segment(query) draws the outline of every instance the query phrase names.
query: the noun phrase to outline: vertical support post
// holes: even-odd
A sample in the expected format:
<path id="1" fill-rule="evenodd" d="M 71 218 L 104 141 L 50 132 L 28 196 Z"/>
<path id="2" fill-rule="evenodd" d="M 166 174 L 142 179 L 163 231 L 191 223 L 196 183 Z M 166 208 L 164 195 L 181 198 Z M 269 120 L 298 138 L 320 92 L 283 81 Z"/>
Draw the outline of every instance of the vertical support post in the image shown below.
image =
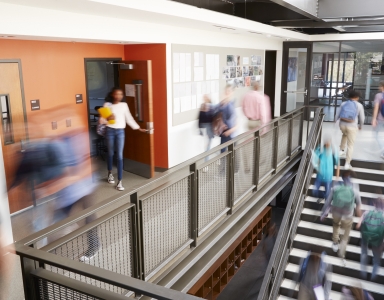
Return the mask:
<path id="1" fill-rule="evenodd" d="M 140 275 L 141 273 L 139 269 L 140 254 L 138 240 L 138 220 L 137 205 L 134 206 L 134 207 L 129 210 L 131 222 L 131 224 L 129 224 L 131 232 L 132 257 L 132 277 L 135 278 L 140 279 Z M 133 193 L 135 194 L 130 195 L 131 201 L 133 203 L 132 199 L 137 197 L 137 193 Z"/>
<path id="2" fill-rule="evenodd" d="M 258 130 L 253 134 L 255 134 L 254 147 L 254 158 L 255 156 L 254 163 L 254 176 L 253 180 L 255 188 L 254 188 L 253 192 L 256 192 L 257 190 L 259 179 L 259 175 L 260 157 L 260 130 Z"/>
<path id="3" fill-rule="evenodd" d="M 278 121 L 275 121 L 273 126 L 274 126 L 273 132 L 274 130 L 273 145 L 274 145 L 273 150 L 273 168 L 274 170 L 272 174 L 276 174 L 277 170 L 277 161 L 279 146 L 278 140 L 279 136 L 279 126 Z"/>
<path id="4" fill-rule="evenodd" d="M 287 156 L 290 158 L 288 159 L 290 162 L 292 155 L 292 147 L 293 129 L 293 124 L 294 114 L 291 114 L 289 124 L 288 142 L 287 152 Z"/>
<path id="5" fill-rule="evenodd" d="M 36 290 L 35 289 L 36 285 L 35 284 L 34 279 L 30 273 L 36 269 L 36 265 L 34 260 L 21 256 L 20 257 L 21 266 L 23 281 L 24 287 L 24 291 L 25 299 L 28 300 L 37 300 L 38 295 L 38 291 Z M 30 245 L 31 248 L 34 245 Z"/>
<path id="6" fill-rule="evenodd" d="M 136 278 L 143 280 L 145 280 L 145 271 L 144 258 L 145 260 L 144 253 L 144 248 L 143 227 L 142 204 L 142 203 L 138 198 L 138 197 L 137 193 L 135 193 L 130 195 L 131 203 L 135 204 L 136 208 L 136 236 L 137 246 L 135 251 L 137 260 L 137 276 Z"/>
<path id="7" fill-rule="evenodd" d="M 227 192 L 228 198 L 227 202 L 229 209 L 228 214 L 232 214 L 232 210 L 234 203 L 234 175 L 236 167 L 235 164 L 236 164 L 235 157 L 235 145 L 233 142 L 232 144 L 228 146 L 228 150 L 229 154 L 227 156 L 228 167 L 227 168 L 227 182 L 228 194 Z"/>
<path id="8" fill-rule="evenodd" d="M 190 236 L 192 240 L 193 238 L 193 244 L 192 242 L 191 247 L 195 247 L 197 246 L 198 224 L 198 172 L 197 168 L 196 163 L 193 163 L 190 167 L 190 172 L 192 173 L 190 176 L 191 189 L 190 192 L 191 209 L 190 224 Z"/>

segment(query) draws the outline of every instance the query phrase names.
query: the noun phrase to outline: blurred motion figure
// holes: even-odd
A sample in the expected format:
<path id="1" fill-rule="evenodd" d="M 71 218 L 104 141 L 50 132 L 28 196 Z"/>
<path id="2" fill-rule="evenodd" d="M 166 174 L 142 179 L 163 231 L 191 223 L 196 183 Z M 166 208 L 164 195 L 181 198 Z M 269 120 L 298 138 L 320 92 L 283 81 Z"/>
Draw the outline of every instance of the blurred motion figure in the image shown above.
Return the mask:
<path id="1" fill-rule="evenodd" d="M 381 154 L 381 158 L 383 158 L 384 160 L 384 140 L 380 139 L 379 134 L 383 130 L 384 126 L 384 81 L 381 81 L 379 85 L 379 90 L 380 92 L 375 96 L 374 103 L 374 109 L 372 119 L 372 126 L 374 126 L 376 139 L 380 149 Z"/>
<path id="2" fill-rule="evenodd" d="M 198 123 L 199 125 L 201 135 L 206 135 L 207 139 L 207 144 L 206 151 L 209 151 L 211 148 L 212 138 L 213 140 L 214 136 L 212 125 L 214 112 L 214 105 L 212 105 L 211 100 L 208 95 L 204 95 L 203 102 L 200 108 Z M 205 157 L 206 161 L 208 160 L 208 157 Z M 205 128 L 205 134 L 203 131 Z"/>

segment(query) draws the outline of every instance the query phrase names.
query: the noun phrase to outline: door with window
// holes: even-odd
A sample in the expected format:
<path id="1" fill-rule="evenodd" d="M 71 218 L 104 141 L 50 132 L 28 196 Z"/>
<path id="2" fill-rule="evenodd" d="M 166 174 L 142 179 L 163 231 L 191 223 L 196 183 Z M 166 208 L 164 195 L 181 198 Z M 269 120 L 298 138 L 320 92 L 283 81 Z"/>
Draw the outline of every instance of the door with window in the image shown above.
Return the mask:
<path id="1" fill-rule="evenodd" d="M 309 83 L 310 69 L 311 43 L 291 42 L 285 42 L 283 48 L 283 59 L 282 82 L 281 109 L 281 114 L 287 113 L 303 106 L 309 104 L 309 90 L 308 92 Z"/>
<path id="2" fill-rule="evenodd" d="M 1 112 L 0 133 L 3 152 L 7 188 L 10 188 L 14 180 L 17 168 L 21 158 L 23 143 L 27 139 L 27 135 L 25 111 L 22 90 L 21 69 L 19 61 L 0 61 L 0 100 Z M 8 191 L 8 196 L 11 214 L 33 205 L 33 195 L 30 182 L 24 182 Z"/>
<path id="3" fill-rule="evenodd" d="M 147 134 L 131 129 L 128 125 L 126 128 L 126 134 L 124 152 L 124 170 L 147 178 L 154 177 L 154 131 L 153 116 L 152 93 L 152 63 L 149 59 L 144 61 L 122 61 L 118 63 L 119 67 L 119 76 L 120 88 L 122 88 L 125 94 L 125 99 L 132 115 L 140 127 L 148 130 Z"/>

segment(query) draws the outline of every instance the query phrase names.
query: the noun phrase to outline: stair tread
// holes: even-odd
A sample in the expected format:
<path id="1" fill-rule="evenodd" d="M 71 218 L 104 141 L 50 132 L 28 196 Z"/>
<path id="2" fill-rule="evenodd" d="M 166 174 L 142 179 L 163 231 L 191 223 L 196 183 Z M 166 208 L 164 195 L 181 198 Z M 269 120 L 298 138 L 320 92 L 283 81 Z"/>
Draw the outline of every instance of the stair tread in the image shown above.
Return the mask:
<path id="1" fill-rule="evenodd" d="M 319 246 L 326 248 L 331 248 L 332 244 L 332 241 L 305 235 L 300 234 L 296 234 L 295 238 L 294 239 L 295 241 L 307 243 Z M 349 252 L 357 254 L 361 254 L 361 248 L 362 247 L 349 244 L 347 246 L 347 252 Z M 372 252 L 369 248 L 368 251 L 368 255 L 372 257 Z M 383 259 L 384 257 L 384 253 L 382 257 Z"/>
<path id="2" fill-rule="evenodd" d="M 371 193 L 360 192 L 360 197 L 371 198 L 380 198 L 378 197 L 382 195 Z M 305 199 L 305 201 L 313 202 L 317 202 L 317 199 L 320 199 L 312 196 L 311 196 L 307 196 Z M 362 204 L 363 205 L 362 207 L 366 209 L 364 210 L 371 210 L 373 209 L 373 205 Z M 324 190 L 324 187 L 320 188 L 320 189 Z"/>
<path id="3" fill-rule="evenodd" d="M 325 258 L 325 262 L 334 266 L 342 267 L 348 269 L 352 269 L 356 271 L 360 271 L 361 269 L 361 263 L 353 260 L 346 260 L 346 267 L 344 267 L 344 266 L 341 259 L 340 258 L 327 255 Z M 308 251 L 299 249 L 294 247 L 291 251 L 290 256 L 294 256 L 303 259 L 307 257 Z M 384 272 L 383 268 L 380 268 L 377 273 L 380 276 L 384 276 Z M 373 268 L 370 264 L 367 267 L 367 272 L 371 274 Z"/>
<path id="4" fill-rule="evenodd" d="M 360 179 L 356 178 L 352 178 L 351 180 L 353 183 L 360 184 L 368 185 L 373 186 L 384 187 L 384 182 L 368 180 Z M 340 177 L 333 176 L 333 181 L 337 181 L 341 182 L 342 180 L 342 178 Z M 316 174 L 314 174 L 313 173 L 312 178 L 316 178 Z"/>
<path id="5" fill-rule="evenodd" d="M 334 283 L 340 284 L 344 286 L 354 286 L 358 283 L 362 285 L 365 290 L 378 294 L 380 294 L 384 295 L 384 290 L 382 285 L 372 282 L 359 279 L 357 279 L 347 276 L 342 275 L 335 273 L 328 273 L 329 276 L 330 274 L 330 280 Z M 286 271 L 288 271 L 293 272 L 298 274 L 300 270 L 300 266 L 295 264 L 289 263 L 288 263 L 286 267 Z"/>
<path id="6" fill-rule="evenodd" d="M 294 289 L 298 291 L 299 285 L 296 285 L 296 282 L 292 280 L 286 279 L 284 278 L 282 282 L 282 283 L 281 287 L 292 290 L 293 286 L 294 288 Z M 342 300 L 342 294 L 338 292 L 334 291 L 331 290 L 330 295 L 330 299 L 335 300 Z M 288 299 L 290 299 L 289 297 Z"/>
<path id="7" fill-rule="evenodd" d="M 302 212 L 302 214 L 311 215 L 315 217 L 320 217 L 321 215 L 321 211 L 307 208 L 304 208 Z M 355 223 L 359 222 L 360 218 L 355 216 L 353 218 L 353 222 Z M 325 218 L 329 219 L 332 219 L 332 213 L 329 213 L 327 217 Z"/>
<path id="8" fill-rule="evenodd" d="M 312 230 L 320 231 L 322 232 L 333 233 L 333 227 L 328 225 L 311 222 L 300 220 L 298 227 L 311 229 Z M 350 237 L 359 238 L 361 238 L 361 234 L 360 231 L 352 230 L 350 232 Z M 341 233 L 343 232 L 341 228 Z"/>
<path id="9" fill-rule="evenodd" d="M 353 171 L 356 172 L 365 173 L 381 175 L 384 175 L 384 171 L 380 170 L 371 169 L 363 168 L 357 168 L 353 167 Z"/>

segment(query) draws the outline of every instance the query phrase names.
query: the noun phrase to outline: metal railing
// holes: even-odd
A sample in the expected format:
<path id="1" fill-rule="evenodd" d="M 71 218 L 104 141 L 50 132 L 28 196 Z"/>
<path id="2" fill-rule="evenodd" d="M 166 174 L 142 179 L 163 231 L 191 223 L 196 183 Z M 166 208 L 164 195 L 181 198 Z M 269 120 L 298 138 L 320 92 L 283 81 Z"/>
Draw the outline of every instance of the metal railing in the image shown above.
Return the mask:
<path id="1" fill-rule="evenodd" d="M 305 198 L 313 171 L 313 167 L 311 163 L 312 151 L 318 146 L 321 141 L 322 129 L 322 124 L 324 116 L 322 112 L 322 108 L 317 108 L 309 135 L 296 177 L 279 231 L 276 241 L 265 275 L 257 300 L 273 300 L 277 298 L 288 259 L 293 243 Z"/>
<path id="2" fill-rule="evenodd" d="M 92 300 L 92 295 L 100 295 L 95 299 L 116 299 L 134 293 L 145 295 L 159 299 L 195 299 L 194 297 L 151 284 L 147 283 L 189 249 L 198 246 L 201 237 L 209 234 L 216 227 L 219 220 L 230 217 L 232 211 L 245 203 L 280 170 L 284 168 L 295 156 L 301 153 L 304 122 L 304 116 L 311 108 L 303 107 L 275 119 L 263 128 L 244 133 L 230 141 L 183 163 L 149 180 L 143 185 L 135 187 L 125 192 L 119 197 L 111 197 L 70 217 L 15 243 L 16 253 L 20 256 L 26 299 L 62 299 L 53 292 L 57 290 L 64 293 L 80 293 L 85 286 Z M 78 228 L 77 223 L 84 222 L 87 218 L 94 220 Z M 92 254 L 90 259 L 82 261 L 81 258 L 85 253 Z M 100 296 L 108 293 L 106 298 Z"/>

